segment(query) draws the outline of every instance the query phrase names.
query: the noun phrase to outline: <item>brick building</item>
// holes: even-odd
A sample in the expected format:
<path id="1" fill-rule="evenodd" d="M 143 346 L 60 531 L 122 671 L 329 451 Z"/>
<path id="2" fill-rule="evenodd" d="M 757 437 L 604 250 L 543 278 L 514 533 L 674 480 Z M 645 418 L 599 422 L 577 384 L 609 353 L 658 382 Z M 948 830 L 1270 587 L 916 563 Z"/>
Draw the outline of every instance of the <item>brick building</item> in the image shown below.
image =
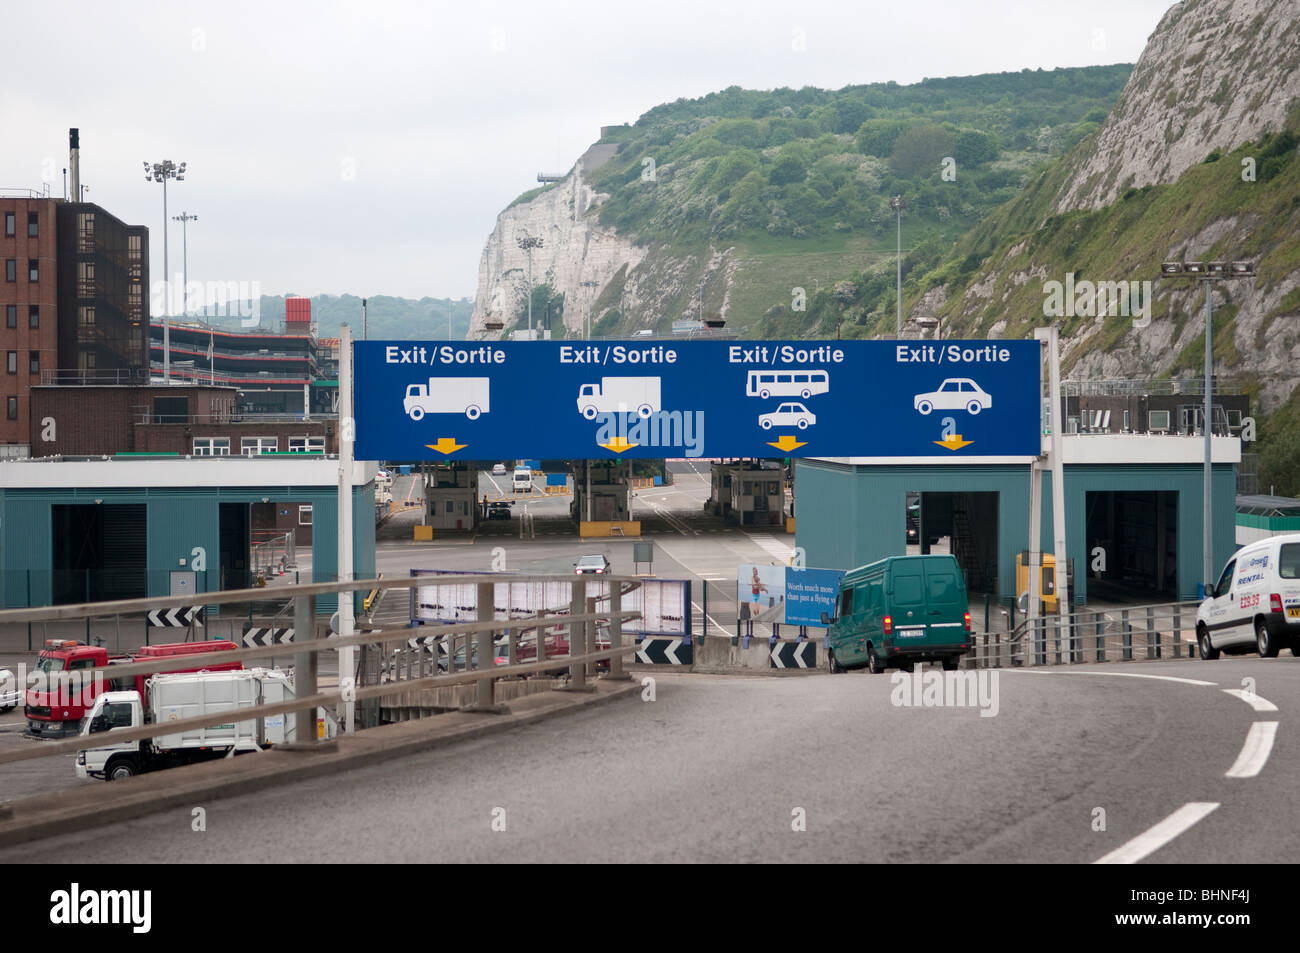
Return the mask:
<path id="1" fill-rule="evenodd" d="M 0 260 L 5 268 L 0 288 L 0 309 L 5 317 L 0 329 L 0 354 L 5 362 L 0 370 L 0 405 L 0 445 L 26 445 L 30 418 L 30 386 L 40 383 L 42 372 L 58 365 L 58 343 L 57 218 L 55 201 L 33 192 L 22 196 L 0 194 Z"/>

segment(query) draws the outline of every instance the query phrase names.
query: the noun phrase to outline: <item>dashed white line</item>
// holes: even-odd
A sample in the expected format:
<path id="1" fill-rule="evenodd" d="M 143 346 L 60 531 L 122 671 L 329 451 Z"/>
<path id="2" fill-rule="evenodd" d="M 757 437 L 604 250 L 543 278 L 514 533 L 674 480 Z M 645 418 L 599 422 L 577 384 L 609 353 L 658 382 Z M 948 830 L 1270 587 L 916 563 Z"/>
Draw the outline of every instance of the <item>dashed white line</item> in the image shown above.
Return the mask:
<path id="1" fill-rule="evenodd" d="M 1224 776 L 1231 778 L 1250 778 L 1258 775 L 1267 761 L 1272 749 L 1278 725 L 1277 721 L 1260 721 L 1253 723 L 1238 758 Z"/>
<path id="2" fill-rule="evenodd" d="M 1250 705 L 1256 712 L 1274 712 L 1278 711 L 1277 706 L 1271 702 L 1257 695 L 1238 689 L 1223 689 L 1225 693 L 1241 699 Z"/>
<path id="3" fill-rule="evenodd" d="M 1135 864 L 1161 848 L 1215 810 L 1220 806 L 1220 802 L 1190 802 L 1148 830 L 1097 860 L 1094 864 Z"/>

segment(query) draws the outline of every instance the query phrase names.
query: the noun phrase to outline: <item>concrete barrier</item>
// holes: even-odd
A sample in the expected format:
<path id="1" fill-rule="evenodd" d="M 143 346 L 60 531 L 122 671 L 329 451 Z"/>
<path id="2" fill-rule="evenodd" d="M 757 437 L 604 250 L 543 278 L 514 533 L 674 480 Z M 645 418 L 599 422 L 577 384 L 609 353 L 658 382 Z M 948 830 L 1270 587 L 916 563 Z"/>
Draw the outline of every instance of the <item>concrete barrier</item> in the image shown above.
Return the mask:
<path id="1" fill-rule="evenodd" d="M 413 528 L 414 532 L 414 541 L 432 541 L 433 537 L 433 527 L 428 524 L 423 526 L 416 526 Z"/>
<path id="2" fill-rule="evenodd" d="M 775 669 L 771 667 L 769 644 L 767 639 L 751 638 L 747 648 L 742 637 L 735 646 L 728 637 L 711 636 L 695 642 L 693 671 L 711 674 L 746 673 L 781 674 L 796 672 L 806 673 L 825 669 L 824 653 L 817 652 L 817 669 Z M 795 640 L 779 640 L 784 643 Z"/>

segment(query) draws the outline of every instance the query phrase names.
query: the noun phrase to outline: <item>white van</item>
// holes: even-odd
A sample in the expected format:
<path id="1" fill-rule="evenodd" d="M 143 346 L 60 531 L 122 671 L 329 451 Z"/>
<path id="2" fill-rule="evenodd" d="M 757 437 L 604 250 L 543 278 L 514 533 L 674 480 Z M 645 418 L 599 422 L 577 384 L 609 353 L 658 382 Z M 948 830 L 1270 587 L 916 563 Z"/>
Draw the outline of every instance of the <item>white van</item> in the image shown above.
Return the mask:
<path id="1" fill-rule="evenodd" d="M 527 467 L 516 467 L 513 473 L 512 487 L 515 492 L 527 492 L 531 491 L 533 483 L 531 470 Z"/>
<path id="2" fill-rule="evenodd" d="M 1262 657 L 1275 657 L 1281 648 L 1290 648 L 1293 655 L 1300 656 L 1300 534 L 1285 534 L 1257 541 L 1242 548 L 1230 558 L 1214 587 L 1199 608 L 1197 618 L 1198 645 L 1202 659 L 1217 659 L 1222 651 L 1237 654 L 1254 650 Z"/>

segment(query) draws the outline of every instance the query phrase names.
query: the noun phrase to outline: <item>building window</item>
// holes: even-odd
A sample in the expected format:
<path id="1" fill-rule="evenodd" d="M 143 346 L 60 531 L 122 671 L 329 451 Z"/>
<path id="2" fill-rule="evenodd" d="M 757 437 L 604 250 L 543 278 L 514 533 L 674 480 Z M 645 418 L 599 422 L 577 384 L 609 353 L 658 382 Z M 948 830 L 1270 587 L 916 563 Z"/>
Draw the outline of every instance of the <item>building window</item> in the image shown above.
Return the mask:
<path id="1" fill-rule="evenodd" d="M 16 217 L 14 212 L 6 212 L 4 215 L 4 231 L 5 237 L 14 237 L 16 233 Z"/>
<path id="2" fill-rule="evenodd" d="M 39 282 L 39 259 L 29 259 L 29 282 Z"/>
<path id="3" fill-rule="evenodd" d="M 95 262 L 78 262 L 78 297 L 89 298 L 95 296 Z"/>
<path id="4" fill-rule="evenodd" d="M 17 351 L 8 351 L 6 369 L 9 374 L 17 374 Z"/>
<path id="5" fill-rule="evenodd" d="M 230 452 L 230 437 L 210 437 L 208 438 L 195 438 L 193 442 L 193 454 L 199 456 L 228 456 Z"/>
<path id="6" fill-rule="evenodd" d="M 241 455 L 252 456 L 264 453 L 278 451 L 278 437 L 241 437 Z"/>
<path id="7" fill-rule="evenodd" d="M 39 233 L 38 226 L 38 213 L 34 212 L 28 212 L 28 238 L 38 237 Z"/>
<path id="8" fill-rule="evenodd" d="M 12 282 L 16 281 L 16 259 L 7 259 L 5 262 L 5 280 L 8 282 Z"/>
<path id="9" fill-rule="evenodd" d="M 1168 431 L 1170 428 L 1170 411 L 1166 410 L 1149 412 L 1149 431 Z"/>
<path id="10" fill-rule="evenodd" d="M 304 526 L 308 526 L 312 525 L 313 505 L 299 505 L 299 525 Z"/>
<path id="11" fill-rule="evenodd" d="M 34 374 L 38 374 L 40 370 L 40 362 L 39 351 L 29 351 L 29 373 Z"/>
<path id="12" fill-rule="evenodd" d="M 18 398 L 15 396 L 7 397 L 7 419 L 12 420 L 16 420 L 18 417 Z"/>
<path id="13" fill-rule="evenodd" d="M 17 328 L 17 305 L 6 305 L 6 328 Z"/>
<path id="14" fill-rule="evenodd" d="M 82 326 L 95 325 L 95 307 L 91 306 L 79 306 L 79 321 Z"/>
<path id="15" fill-rule="evenodd" d="M 288 440 L 288 450 L 292 452 L 315 453 L 325 453 L 325 437 L 301 436 L 295 437 L 291 436 Z"/>
<path id="16" fill-rule="evenodd" d="M 78 226 L 80 249 L 83 253 L 93 251 L 94 245 L 95 222 L 93 213 L 81 213 L 79 217 Z"/>
<path id="17" fill-rule="evenodd" d="M 29 305 L 29 327 L 35 329 L 40 327 L 40 309 L 39 305 Z"/>
<path id="18" fill-rule="evenodd" d="M 1130 410 L 1123 410 L 1123 430 L 1127 433 L 1130 429 Z"/>

